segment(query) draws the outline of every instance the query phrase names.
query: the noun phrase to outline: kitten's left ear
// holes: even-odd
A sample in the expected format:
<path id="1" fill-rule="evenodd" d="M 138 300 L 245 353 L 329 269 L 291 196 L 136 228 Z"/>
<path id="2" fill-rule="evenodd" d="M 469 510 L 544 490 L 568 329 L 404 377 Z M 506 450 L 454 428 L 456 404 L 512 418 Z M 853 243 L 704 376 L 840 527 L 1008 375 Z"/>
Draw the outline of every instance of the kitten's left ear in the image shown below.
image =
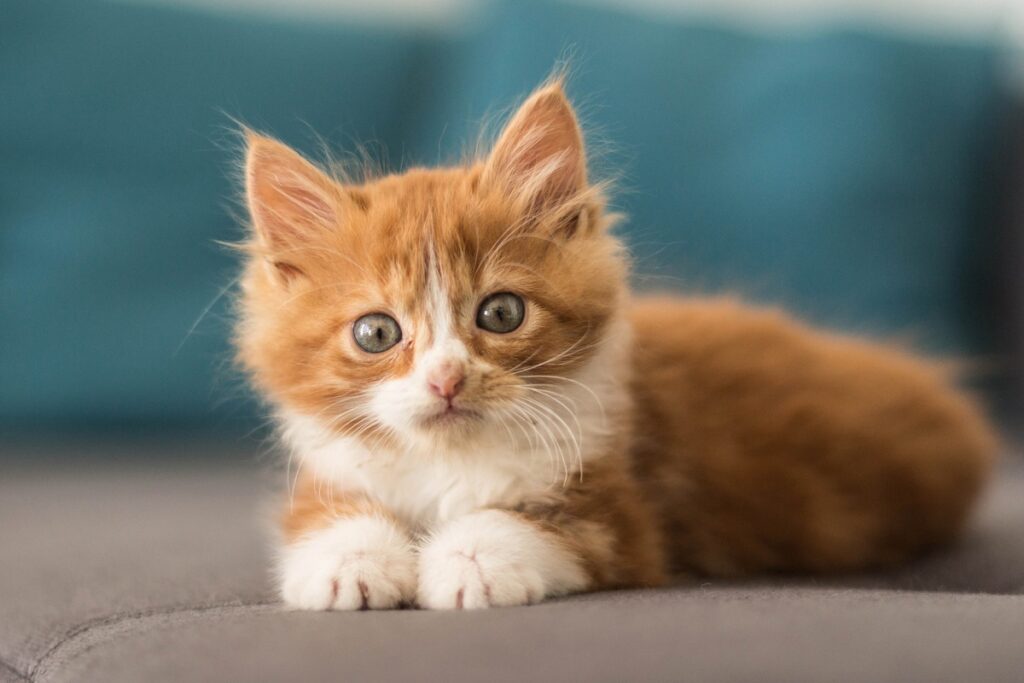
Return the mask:
<path id="1" fill-rule="evenodd" d="M 504 129 L 485 165 L 483 181 L 487 183 L 500 183 L 503 188 L 538 213 L 557 209 L 567 201 L 576 197 L 587 186 L 586 161 L 583 140 L 575 113 L 564 92 L 561 82 L 557 81 L 534 92 L 520 108 Z"/>

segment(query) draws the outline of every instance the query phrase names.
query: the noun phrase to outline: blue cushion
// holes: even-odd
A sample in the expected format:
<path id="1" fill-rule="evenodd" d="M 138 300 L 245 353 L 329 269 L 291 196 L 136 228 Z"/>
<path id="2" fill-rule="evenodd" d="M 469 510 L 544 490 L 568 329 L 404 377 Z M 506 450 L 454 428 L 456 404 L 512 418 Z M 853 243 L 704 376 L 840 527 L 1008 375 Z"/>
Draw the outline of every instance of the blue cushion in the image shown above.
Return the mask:
<path id="1" fill-rule="evenodd" d="M 1000 139 L 999 116 L 1003 101 L 996 48 L 836 26 L 790 35 L 753 33 L 700 22 L 657 22 L 611 10 L 534 0 L 498 2 L 485 30 L 452 61 L 449 91 L 462 97 L 442 108 L 420 136 L 434 143 L 441 119 L 448 123 L 446 142 L 470 137 L 478 119 L 534 87 L 561 57 L 571 57 L 570 92 L 577 95 L 606 175 L 621 176 L 616 202 L 630 217 L 622 231 L 636 255 L 639 287 L 736 292 L 756 300 L 783 304 L 822 323 L 883 336 L 909 338 L 925 348 L 945 353 L 987 350 L 986 326 L 988 251 L 993 229 L 987 192 L 994 180 L 993 153 Z"/>
<path id="2" fill-rule="evenodd" d="M 574 54 L 573 88 L 592 131 L 605 139 L 604 170 L 622 175 L 615 203 L 631 216 L 622 232 L 635 249 L 640 287 L 731 290 L 794 308 L 820 322 L 884 334 L 911 333 L 922 345 L 944 351 L 987 350 L 987 200 L 1001 99 L 993 47 L 838 28 L 800 35 L 763 35 L 699 23 L 659 23 L 614 11 L 533 0 L 504 0 L 463 40 L 361 26 L 280 22 L 97 0 L 5 0 L 0 34 L 0 430 L 13 427 L 235 425 L 257 414 L 231 367 L 227 302 L 218 300 L 191 334 L 192 324 L 235 274 L 234 258 L 213 240 L 236 240 L 234 168 L 237 156 L 230 115 L 316 154 L 313 130 L 340 144 L 377 139 L 403 159 L 432 164 L 474 138 L 480 117 L 529 91 L 563 54 Z"/>
<path id="3" fill-rule="evenodd" d="M 225 300 L 218 302 L 190 336 L 191 324 L 235 273 L 234 257 L 213 242 L 241 236 L 230 214 L 238 188 L 232 183 L 238 151 L 230 115 L 310 149 L 314 130 L 338 142 L 380 140 L 399 150 L 410 78 L 424 62 L 422 41 L 410 33 L 337 25 L 292 24 L 90 0 L 5 0 L 0 27 L 0 239 L 0 426 L 220 423 L 253 414 L 248 404 L 233 408 L 239 384 L 230 366 Z"/>

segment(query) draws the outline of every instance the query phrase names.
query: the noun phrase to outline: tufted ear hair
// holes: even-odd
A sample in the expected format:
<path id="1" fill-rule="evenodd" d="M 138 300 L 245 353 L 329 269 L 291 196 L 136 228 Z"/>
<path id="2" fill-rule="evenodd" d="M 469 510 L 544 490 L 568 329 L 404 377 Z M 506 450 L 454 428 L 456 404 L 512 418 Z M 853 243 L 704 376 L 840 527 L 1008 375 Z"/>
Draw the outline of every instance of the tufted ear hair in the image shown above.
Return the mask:
<path id="1" fill-rule="evenodd" d="M 485 183 L 500 183 L 508 192 L 524 201 L 532 210 L 540 212 L 557 208 L 562 203 L 578 195 L 587 186 L 586 157 L 582 136 L 576 115 L 564 92 L 561 82 L 555 81 L 540 88 L 527 99 L 505 127 L 486 162 L 483 179 Z"/>
<path id="2" fill-rule="evenodd" d="M 288 278 L 301 272 L 293 258 L 317 231 L 335 229 L 341 220 L 339 187 L 331 178 L 288 146 L 274 139 L 246 131 L 245 187 L 247 203 L 256 239 L 278 270 Z"/>

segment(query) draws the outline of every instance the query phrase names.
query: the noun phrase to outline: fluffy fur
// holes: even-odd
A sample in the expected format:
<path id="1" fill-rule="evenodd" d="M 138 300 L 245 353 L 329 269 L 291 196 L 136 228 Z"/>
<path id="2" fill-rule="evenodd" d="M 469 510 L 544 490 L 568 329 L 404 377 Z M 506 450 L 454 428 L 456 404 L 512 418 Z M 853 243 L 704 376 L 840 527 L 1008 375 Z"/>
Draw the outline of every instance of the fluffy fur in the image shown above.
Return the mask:
<path id="1" fill-rule="evenodd" d="M 285 603 L 305 609 L 387 608 L 415 601 L 428 608 L 473 608 L 534 602 L 551 595 L 612 587 L 657 585 L 675 574 L 733 576 L 769 571 L 836 572 L 888 565 L 950 540 L 961 527 L 992 462 L 996 442 L 975 405 L 951 388 L 941 369 L 893 350 L 811 330 L 781 313 L 751 309 L 729 300 L 633 299 L 627 287 L 627 258 L 605 211 L 602 187 L 587 180 L 585 146 L 573 111 L 557 81 L 535 92 L 512 118 L 487 158 L 465 167 L 414 170 L 357 184 L 335 179 L 270 137 L 247 134 L 246 189 L 252 223 L 237 332 L 239 358 L 276 411 L 298 467 L 283 514 L 279 572 Z M 504 291 L 521 296 L 527 310 L 521 327 L 505 335 L 477 326 L 477 309 L 487 296 Z M 401 325 L 402 341 L 380 354 L 363 351 L 352 336 L 355 321 L 369 313 L 385 313 Z"/>

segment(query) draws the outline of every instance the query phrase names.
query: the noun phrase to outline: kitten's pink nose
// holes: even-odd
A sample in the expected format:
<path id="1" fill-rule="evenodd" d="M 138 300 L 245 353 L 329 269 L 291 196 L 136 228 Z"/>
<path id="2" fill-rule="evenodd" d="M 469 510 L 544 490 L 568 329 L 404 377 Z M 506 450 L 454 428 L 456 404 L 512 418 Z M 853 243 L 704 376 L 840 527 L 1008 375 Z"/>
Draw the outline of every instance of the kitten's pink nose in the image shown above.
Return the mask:
<path id="1" fill-rule="evenodd" d="M 427 382 L 431 392 L 440 397 L 450 401 L 462 390 L 465 380 L 465 374 L 461 363 L 450 361 L 443 361 L 429 371 L 427 377 Z"/>

